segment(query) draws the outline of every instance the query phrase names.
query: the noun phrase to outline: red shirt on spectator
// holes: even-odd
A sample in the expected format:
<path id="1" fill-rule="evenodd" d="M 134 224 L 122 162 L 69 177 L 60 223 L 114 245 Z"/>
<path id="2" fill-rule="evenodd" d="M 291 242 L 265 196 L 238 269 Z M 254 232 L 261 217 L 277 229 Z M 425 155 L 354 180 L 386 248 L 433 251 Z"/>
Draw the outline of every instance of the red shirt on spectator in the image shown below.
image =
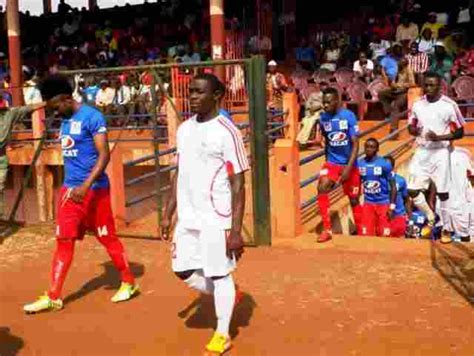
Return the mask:
<path id="1" fill-rule="evenodd" d="M 474 75 L 474 48 L 471 48 L 471 49 L 458 56 L 454 62 L 454 64 L 451 72 L 453 76 L 470 75 Z"/>

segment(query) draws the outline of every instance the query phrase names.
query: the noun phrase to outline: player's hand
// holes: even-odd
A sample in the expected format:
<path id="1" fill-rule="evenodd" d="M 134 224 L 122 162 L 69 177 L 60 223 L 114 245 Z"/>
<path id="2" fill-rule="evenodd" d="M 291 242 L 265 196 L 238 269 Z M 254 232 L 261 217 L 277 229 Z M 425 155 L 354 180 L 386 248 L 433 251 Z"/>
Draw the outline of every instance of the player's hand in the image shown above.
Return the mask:
<path id="1" fill-rule="evenodd" d="M 81 186 L 73 188 L 71 191 L 70 195 L 70 199 L 76 203 L 82 203 L 85 197 L 88 192 L 89 188 L 85 186 L 81 185 Z"/>
<path id="2" fill-rule="evenodd" d="M 394 211 L 392 210 L 388 210 L 386 215 L 387 215 L 388 220 L 390 221 L 392 220 L 394 215 Z"/>
<path id="3" fill-rule="evenodd" d="M 244 251 L 244 242 L 241 234 L 240 233 L 233 230 L 227 230 L 226 233 L 226 254 L 231 260 L 234 255 L 237 261 L 240 259 Z"/>
<path id="4" fill-rule="evenodd" d="M 161 238 L 166 241 L 169 241 L 170 237 L 171 222 L 171 218 L 166 213 L 162 215 L 160 226 L 161 231 L 160 232 Z"/>
<path id="5" fill-rule="evenodd" d="M 426 133 L 425 138 L 430 141 L 438 141 L 438 135 L 431 130 Z"/>

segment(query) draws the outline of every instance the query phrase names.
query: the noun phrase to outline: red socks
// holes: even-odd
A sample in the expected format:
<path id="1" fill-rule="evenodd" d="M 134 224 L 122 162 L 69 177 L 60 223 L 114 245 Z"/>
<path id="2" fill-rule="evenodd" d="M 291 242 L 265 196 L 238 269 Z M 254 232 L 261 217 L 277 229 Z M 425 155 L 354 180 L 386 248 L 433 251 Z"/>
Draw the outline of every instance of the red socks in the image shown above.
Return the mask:
<path id="1" fill-rule="evenodd" d="M 98 237 L 99 242 L 104 246 L 108 253 L 115 267 L 116 267 L 120 274 L 122 282 L 125 282 L 130 284 L 134 284 L 134 276 L 130 270 L 128 262 L 126 257 L 123 246 L 120 240 L 115 236 L 104 236 L 102 237 Z"/>
<path id="2" fill-rule="evenodd" d="M 319 194 L 317 199 L 324 229 L 325 230 L 331 230 L 331 224 L 329 212 L 329 208 L 330 204 L 329 195 L 327 194 Z"/>
<path id="3" fill-rule="evenodd" d="M 62 288 L 69 268 L 71 264 L 73 256 L 74 250 L 74 245 L 75 241 L 73 240 L 57 239 L 57 245 L 56 250 L 53 258 L 51 276 L 51 287 L 48 294 L 51 299 L 57 299 L 60 297 Z"/>

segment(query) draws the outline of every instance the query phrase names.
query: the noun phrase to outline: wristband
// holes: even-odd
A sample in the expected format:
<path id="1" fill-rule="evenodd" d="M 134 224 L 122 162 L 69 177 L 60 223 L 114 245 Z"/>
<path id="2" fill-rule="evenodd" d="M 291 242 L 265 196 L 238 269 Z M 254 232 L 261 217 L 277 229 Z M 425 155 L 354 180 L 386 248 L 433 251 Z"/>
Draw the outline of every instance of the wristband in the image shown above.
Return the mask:
<path id="1" fill-rule="evenodd" d="M 395 210 L 396 206 L 396 204 L 392 204 L 394 203 L 390 204 L 389 209 L 391 210 Z"/>

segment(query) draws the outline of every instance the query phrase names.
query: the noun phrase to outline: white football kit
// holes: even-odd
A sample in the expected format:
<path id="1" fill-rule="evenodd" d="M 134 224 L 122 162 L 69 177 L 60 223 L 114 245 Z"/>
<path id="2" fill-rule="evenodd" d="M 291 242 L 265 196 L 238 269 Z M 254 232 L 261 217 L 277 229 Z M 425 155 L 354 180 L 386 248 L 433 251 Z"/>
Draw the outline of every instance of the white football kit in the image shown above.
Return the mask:
<path id="1" fill-rule="evenodd" d="M 230 230 L 232 223 L 231 188 L 229 180 L 229 175 L 241 173 L 249 169 L 246 150 L 239 130 L 225 116 L 219 115 L 213 119 L 200 124 L 195 116 L 182 123 L 177 130 L 178 173 L 177 182 L 177 213 L 178 219 L 173 241 L 173 252 L 172 267 L 175 272 L 202 269 L 205 277 L 227 276 L 235 267 L 235 259 L 229 259 L 226 254 L 226 230 Z"/>
<path id="2" fill-rule="evenodd" d="M 445 141 L 433 142 L 426 139 L 426 135 L 430 130 L 439 135 L 449 134 L 451 130 L 461 128 L 464 123 L 462 115 L 456 103 L 448 97 L 443 95 L 435 102 L 430 102 L 424 97 L 420 100 L 414 103 L 411 114 L 409 118 L 409 124 L 421 129 L 421 134 L 416 138 L 417 147 L 409 166 L 408 189 L 413 190 L 427 190 L 431 179 L 434 182 L 438 193 L 444 193 L 448 192 L 451 178 L 450 161 L 450 141 Z"/>

